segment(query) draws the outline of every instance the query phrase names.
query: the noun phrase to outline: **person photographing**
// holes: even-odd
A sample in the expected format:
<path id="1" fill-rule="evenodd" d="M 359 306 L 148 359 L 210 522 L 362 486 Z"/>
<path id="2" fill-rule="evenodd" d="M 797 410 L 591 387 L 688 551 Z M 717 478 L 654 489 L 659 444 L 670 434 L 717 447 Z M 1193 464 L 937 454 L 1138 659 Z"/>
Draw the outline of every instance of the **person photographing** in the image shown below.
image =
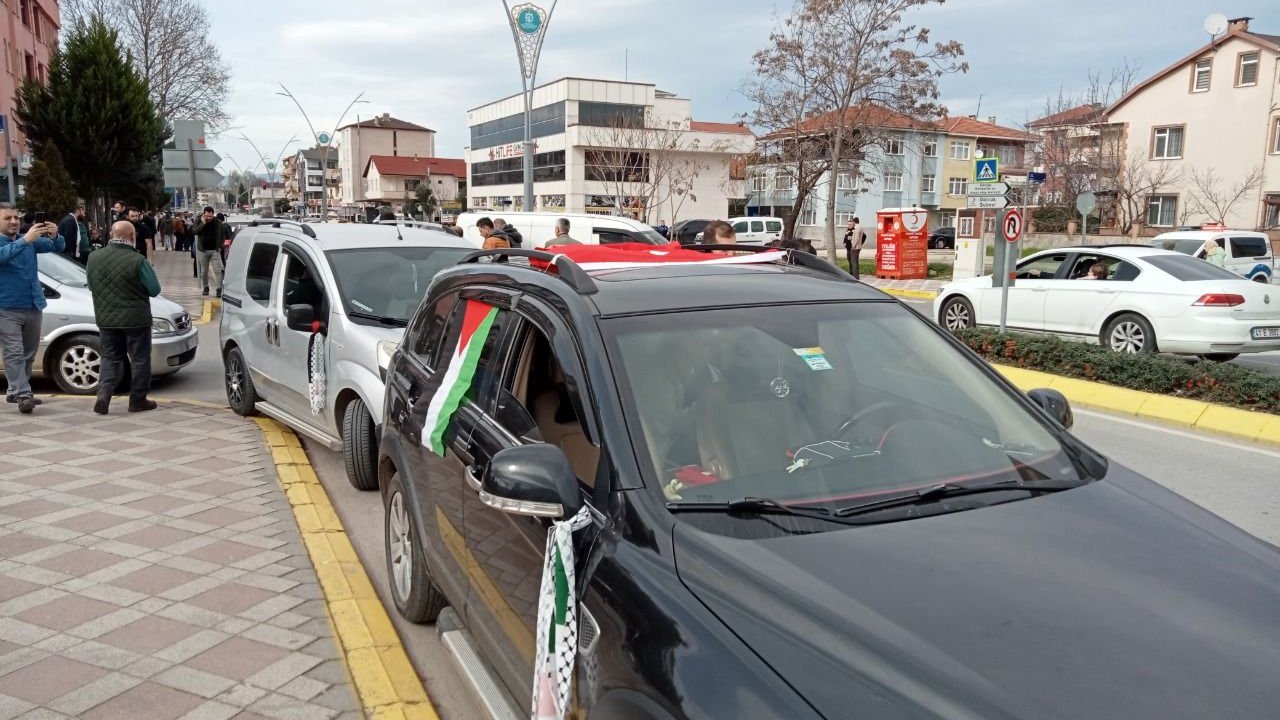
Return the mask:
<path id="1" fill-rule="evenodd" d="M 223 268 L 221 258 L 221 250 L 224 239 L 223 223 L 215 216 L 214 209 L 210 206 L 206 206 L 193 231 L 196 237 L 196 248 L 200 279 L 203 286 L 202 295 L 209 296 L 211 284 L 210 279 L 211 270 L 217 274 L 217 297 L 222 297 Z"/>
<path id="2" fill-rule="evenodd" d="M 7 384 L 7 402 L 18 404 L 19 413 L 30 414 L 41 401 L 34 397 L 30 384 L 34 361 L 40 343 L 43 311 L 47 304 L 38 273 L 37 255 L 43 253 L 62 253 L 65 243 L 55 224 L 47 222 L 34 223 L 24 234 L 18 235 L 21 223 L 17 210 L 11 204 L 3 203 L 0 207 L 0 342 Z"/>

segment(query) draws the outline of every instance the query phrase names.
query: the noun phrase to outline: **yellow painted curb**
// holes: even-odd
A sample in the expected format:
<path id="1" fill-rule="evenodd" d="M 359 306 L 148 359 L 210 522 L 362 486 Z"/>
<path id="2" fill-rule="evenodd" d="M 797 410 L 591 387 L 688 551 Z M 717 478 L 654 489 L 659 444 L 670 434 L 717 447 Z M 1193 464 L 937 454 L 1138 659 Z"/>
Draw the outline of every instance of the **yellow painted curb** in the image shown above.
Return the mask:
<path id="1" fill-rule="evenodd" d="M 1280 445 L 1280 416 L 1254 412 L 1217 404 L 1132 390 L 1084 380 L 992 363 L 993 367 L 1024 392 L 1038 388 L 1051 388 L 1063 393 L 1072 404 L 1168 423 L 1245 440 Z"/>
<path id="2" fill-rule="evenodd" d="M 268 418 L 254 418 L 273 457 L 280 483 L 286 494 L 325 597 L 326 607 L 359 701 L 367 717 L 391 720 L 439 720 L 437 715 L 395 629 L 349 539 L 297 436 L 288 428 Z"/>
<path id="3" fill-rule="evenodd" d="M 213 315 L 215 310 L 221 307 L 221 299 L 206 299 L 203 303 L 203 310 L 199 319 L 194 321 L 194 324 L 201 325 L 209 324 L 212 320 Z"/>
<path id="4" fill-rule="evenodd" d="M 915 299 L 935 300 L 938 294 L 936 291 L 926 291 L 899 289 L 883 288 L 876 288 L 887 293 L 896 296 Z"/>

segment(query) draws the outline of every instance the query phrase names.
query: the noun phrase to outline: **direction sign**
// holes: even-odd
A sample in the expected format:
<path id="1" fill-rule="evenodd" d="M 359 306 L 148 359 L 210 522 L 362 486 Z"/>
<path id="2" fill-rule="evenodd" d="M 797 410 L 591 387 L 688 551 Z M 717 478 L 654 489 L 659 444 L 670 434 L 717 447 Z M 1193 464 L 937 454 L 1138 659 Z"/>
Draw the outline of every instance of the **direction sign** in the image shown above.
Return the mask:
<path id="1" fill-rule="evenodd" d="M 974 181 L 980 183 L 995 183 L 1000 181 L 998 157 L 984 157 L 975 159 L 974 164 Z"/>
<path id="2" fill-rule="evenodd" d="M 1034 185 L 1043 185 L 1047 180 L 1047 174 L 1043 172 L 1028 172 L 1027 181 Z"/>
<path id="3" fill-rule="evenodd" d="M 1087 215 L 1092 212 L 1096 205 L 1096 195 L 1092 192 L 1084 192 L 1077 196 L 1076 206 L 1077 210 L 1083 215 Z"/>
<path id="4" fill-rule="evenodd" d="M 981 209 L 996 210 L 1008 207 L 1010 203 L 1009 199 L 1003 195 L 995 196 L 979 196 L 971 195 L 966 197 L 966 209 Z"/>
<path id="5" fill-rule="evenodd" d="M 984 197 L 1001 196 L 1009 192 L 1011 186 L 1006 182 L 996 182 L 998 183 L 976 184 L 971 184 L 967 186 L 966 194 L 969 196 Z"/>
<path id="6" fill-rule="evenodd" d="M 178 169 L 167 168 L 163 170 L 164 184 L 171 187 L 189 187 L 192 182 L 192 171 L 186 168 Z M 219 186 L 225 179 L 221 172 L 213 169 L 196 169 L 194 173 L 194 181 L 197 188 L 213 188 Z"/>
<path id="7" fill-rule="evenodd" d="M 211 170 L 216 168 L 222 159 L 217 153 L 212 150 L 198 149 L 189 154 L 186 149 L 177 150 L 163 149 L 163 168 L 168 169 L 187 169 L 190 156 L 194 158 L 196 170 Z"/>
<path id="8" fill-rule="evenodd" d="M 1021 212 L 1015 208 L 1007 209 L 1001 219 L 1000 227 L 1001 235 L 1008 243 L 1015 243 L 1021 238 L 1023 230 L 1023 218 Z"/>

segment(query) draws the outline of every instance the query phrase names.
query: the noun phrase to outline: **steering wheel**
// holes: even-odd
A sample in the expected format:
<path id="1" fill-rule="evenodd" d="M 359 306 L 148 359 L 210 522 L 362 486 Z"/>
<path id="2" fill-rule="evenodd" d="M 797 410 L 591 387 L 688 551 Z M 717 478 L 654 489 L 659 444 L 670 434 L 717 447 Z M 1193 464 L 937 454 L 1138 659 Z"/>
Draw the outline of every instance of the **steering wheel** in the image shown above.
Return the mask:
<path id="1" fill-rule="evenodd" d="M 831 435 L 832 439 L 837 440 L 844 438 L 851 429 L 873 414 L 886 410 L 897 410 L 901 407 L 898 403 L 888 400 L 882 400 L 874 403 L 858 411 L 836 429 L 834 433 Z"/>

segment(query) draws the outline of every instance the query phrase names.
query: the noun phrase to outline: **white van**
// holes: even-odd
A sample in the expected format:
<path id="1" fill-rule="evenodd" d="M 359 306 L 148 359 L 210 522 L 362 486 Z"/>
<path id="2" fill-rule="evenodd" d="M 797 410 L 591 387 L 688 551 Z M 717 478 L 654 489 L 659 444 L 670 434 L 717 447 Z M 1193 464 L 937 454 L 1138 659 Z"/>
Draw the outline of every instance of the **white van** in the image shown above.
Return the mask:
<path id="1" fill-rule="evenodd" d="M 727 221 L 733 227 L 738 244 L 766 245 L 780 241 L 783 233 L 784 225 L 782 218 L 758 216 L 754 217 L 741 217 L 733 218 Z M 703 233 L 699 232 L 695 237 L 695 242 L 703 243 Z"/>
<path id="2" fill-rule="evenodd" d="M 589 214 L 540 212 L 509 212 L 501 210 L 489 212 L 467 212 L 458 216 L 456 224 L 463 229 L 465 238 L 479 245 L 484 241 L 475 223 L 483 217 L 500 218 L 519 231 L 523 239 L 522 249 L 539 249 L 555 237 L 555 224 L 560 217 L 570 221 L 570 236 L 584 244 L 642 243 L 651 244 L 665 244 L 669 242 L 647 224 L 627 217 Z"/>
<path id="3" fill-rule="evenodd" d="M 1168 231 L 1150 240 L 1150 246 L 1183 253 L 1204 259 L 1202 246 L 1206 240 L 1211 239 L 1225 250 L 1224 268 L 1255 282 L 1268 283 L 1275 282 L 1276 270 L 1274 257 L 1269 237 L 1262 232 L 1222 229 Z"/>

